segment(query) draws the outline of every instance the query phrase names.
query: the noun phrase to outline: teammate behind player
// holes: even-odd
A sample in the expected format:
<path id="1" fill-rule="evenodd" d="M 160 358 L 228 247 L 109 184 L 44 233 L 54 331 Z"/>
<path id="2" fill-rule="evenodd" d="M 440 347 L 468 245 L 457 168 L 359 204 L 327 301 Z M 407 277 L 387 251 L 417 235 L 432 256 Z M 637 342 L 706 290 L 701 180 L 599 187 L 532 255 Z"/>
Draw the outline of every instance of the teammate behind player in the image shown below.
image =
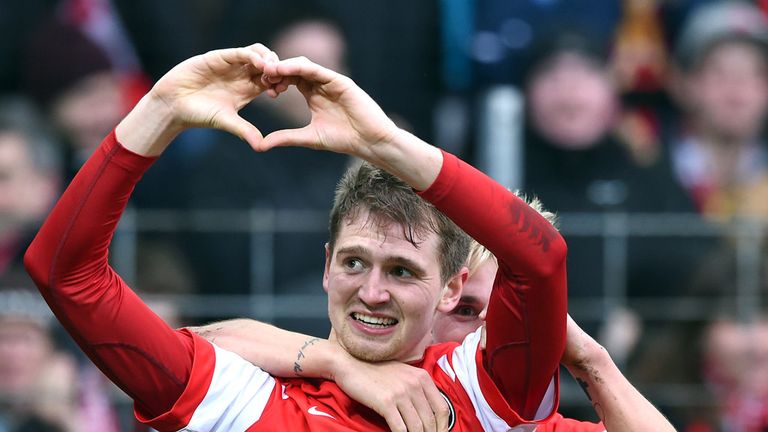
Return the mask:
<path id="1" fill-rule="evenodd" d="M 604 429 L 608 432 L 642 432 L 647 431 L 674 432 L 675 428 L 669 422 L 626 378 L 603 347 L 577 325 L 569 315 L 567 326 L 566 348 L 561 362 L 583 388 L 601 420 L 600 424 L 577 421 L 557 414 L 553 419 L 538 428 L 536 432 L 598 432 Z M 465 335 L 481 326 L 486 315 L 491 286 L 488 276 L 494 274 L 499 265 L 492 253 L 474 241 L 468 259 L 469 277 L 464 286 L 459 302 L 454 310 L 437 318 L 434 330 L 435 342 L 458 341 Z M 530 204 L 554 224 L 554 215 L 543 210 L 539 202 L 535 200 Z"/>

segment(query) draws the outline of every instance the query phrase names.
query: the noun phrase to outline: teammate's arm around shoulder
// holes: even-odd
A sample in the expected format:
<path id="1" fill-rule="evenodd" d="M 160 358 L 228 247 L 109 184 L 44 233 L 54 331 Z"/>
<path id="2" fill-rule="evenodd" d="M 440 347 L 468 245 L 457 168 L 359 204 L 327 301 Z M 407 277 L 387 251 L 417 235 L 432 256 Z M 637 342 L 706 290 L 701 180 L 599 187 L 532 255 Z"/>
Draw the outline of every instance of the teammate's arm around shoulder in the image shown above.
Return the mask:
<path id="1" fill-rule="evenodd" d="M 366 363 L 353 357 L 339 345 L 324 339 L 284 330 L 265 323 L 249 319 L 233 319 L 188 329 L 220 347 L 235 353 L 274 376 L 322 378 L 335 381 L 348 396 L 375 411 L 385 419 L 390 429 L 395 432 L 418 431 L 447 431 L 448 414 L 446 405 L 430 376 L 422 369 L 397 362 Z"/>
<path id="2" fill-rule="evenodd" d="M 675 428 L 671 424 L 627 379 L 617 367 L 606 350 L 578 326 L 572 318 L 568 316 L 567 338 L 566 349 L 562 362 L 588 395 L 598 415 L 602 420 L 607 432 L 642 432 L 647 431 L 674 432 Z"/>

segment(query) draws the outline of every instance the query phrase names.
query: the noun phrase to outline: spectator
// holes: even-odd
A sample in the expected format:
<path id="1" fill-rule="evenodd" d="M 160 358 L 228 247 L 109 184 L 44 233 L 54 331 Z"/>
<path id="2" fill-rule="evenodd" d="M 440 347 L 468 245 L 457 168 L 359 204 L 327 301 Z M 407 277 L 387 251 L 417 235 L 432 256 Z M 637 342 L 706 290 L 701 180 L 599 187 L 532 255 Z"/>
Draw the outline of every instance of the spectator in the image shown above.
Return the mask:
<path id="1" fill-rule="evenodd" d="M 713 320 L 706 329 L 703 340 L 703 375 L 717 402 L 716 423 L 708 430 L 723 430 L 737 432 L 760 432 L 768 429 L 768 317 L 764 316 L 757 319 L 745 321 L 732 317 L 726 317 Z"/>
<path id="2" fill-rule="evenodd" d="M 768 217 L 768 200 L 762 198 L 768 194 L 768 150 L 762 136 L 763 127 L 768 116 L 768 50 L 768 23 L 759 9 L 745 2 L 717 1 L 695 9 L 685 23 L 676 44 L 677 72 L 674 76 L 671 85 L 673 96 L 682 110 L 682 118 L 669 140 L 669 148 L 672 164 L 677 180 L 686 190 L 700 212 L 708 217 L 721 220 L 738 215 Z"/>
<path id="3" fill-rule="evenodd" d="M 673 210 L 682 195 L 677 195 L 669 174 L 660 166 L 649 169 L 641 169 L 635 166 L 622 142 L 614 133 L 621 104 L 609 73 L 605 50 L 598 42 L 581 33 L 568 31 L 556 34 L 541 42 L 530 67 L 525 89 L 528 103 L 528 127 L 526 133 L 526 189 L 536 194 L 549 206 L 561 211 L 602 211 L 606 210 L 649 211 Z"/>
<path id="4" fill-rule="evenodd" d="M 555 34 L 548 40 L 541 42 L 529 70 L 526 88 L 528 120 L 525 135 L 525 191 L 537 196 L 552 210 L 558 212 L 646 212 L 655 213 L 693 210 L 684 194 L 676 185 L 668 168 L 662 163 L 642 167 L 635 164 L 623 141 L 614 131 L 621 106 L 606 63 L 606 49 L 598 42 L 580 33 L 567 31 Z M 658 240 L 633 239 L 630 243 L 628 275 L 628 290 L 631 295 L 642 296 L 673 293 L 686 277 L 685 272 L 692 264 L 678 246 L 673 257 L 665 254 Z M 604 240 L 597 235 L 568 238 L 571 253 L 569 268 L 569 293 L 572 297 L 599 296 L 608 290 L 593 275 L 603 273 L 604 253 Z"/>
<path id="5" fill-rule="evenodd" d="M 36 293 L 21 283 L 29 284 L 19 271 L 3 276 L 0 294 L 0 357 L 4 358 L 0 365 L 0 430 L 7 431 L 26 421 L 28 416 L 35 416 L 60 426 L 63 430 L 72 431 L 76 423 L 74 416 L 76 401 L 76 381 L 74 377 L 76 366 L 73 357 L 55 351 L 49 330 L 52 315 Z"/>
<path id="6" fill-rule="evenodd" d="M 101 140 L 130 108 L 129 103 L 123 92 L 121 76 L 113 71 L 111 63 L 101 48 L 89 39 L 76 27 L 62 23 L 52 16 L 43 20 L 32 33 L 25 48 L 26 57 L 23 62 L 23 87 L 46 113 L 57 132 L 66 143 L 66 160 L 67 177 L 70 178 L 98 145 Z"/>
<path id="7" fill-rule="evenodd" d="M 0 275 L 15 265 L 20 265 L 22 255 L 39 224 L 52 206 L 61 186 L 60 158 L 55 143 L 31 104 L 24 99 L 7 97 L 0 99 Z"/>
<path id="8" fill-rule="evenodd" d="M 0 364 L 0 431 L 6 432 L 47 430 L 69 432 L 119 432 L 115 414 L 103 375 L 93 366 L 80 366 L 74 356 L 64 349 L 59 349 L 55 336 L 57 328 L 53 324 L 53 316 L 21 268 L 17 268 L 0 277 L 0 356 L 3 360 Z"/>

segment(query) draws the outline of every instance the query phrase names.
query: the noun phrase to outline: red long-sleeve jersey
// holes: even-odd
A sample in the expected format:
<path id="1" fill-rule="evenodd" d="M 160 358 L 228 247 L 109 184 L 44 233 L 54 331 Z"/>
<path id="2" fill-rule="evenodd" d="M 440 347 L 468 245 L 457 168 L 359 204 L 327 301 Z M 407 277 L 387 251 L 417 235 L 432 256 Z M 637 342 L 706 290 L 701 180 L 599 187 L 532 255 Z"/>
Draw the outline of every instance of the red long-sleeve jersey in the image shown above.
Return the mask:
<path id="1" fill-rule="evenodd" d="M 135 155 L 121 146 L 112 133 L 83 167 L 47 219 L 25 256 L 25 265 L 52 310 L 91 360 L 135 401 L 137 417 L 159 430 L 259 431 L 264 430 L 386 430 L 385 422 L 374 413 L 349 399 L 333 382 L 274 378 L 244 360 L 184 330 L 172 330 L 137 297 L 108 264 L 108 244 L 135 185 L 154 159 Z M 523 201 L 453 156 L 445 153 L 443 167 L 436 182 L 423 195 L 498 256 L 500 266 L 488 313 L 486 352 L 479 349 L 479 332 L 468 337 L 463 344 L 443 344 L 430 347 L 418 365 L 429 372 L 455 412 L 453 431 L 506 430 L 518 425 L 524 430 L 534 430 L 535 424 L 553 413 L 557 403 L 557 367 L 565 342 L 565 244 L 557 232 Z"/>

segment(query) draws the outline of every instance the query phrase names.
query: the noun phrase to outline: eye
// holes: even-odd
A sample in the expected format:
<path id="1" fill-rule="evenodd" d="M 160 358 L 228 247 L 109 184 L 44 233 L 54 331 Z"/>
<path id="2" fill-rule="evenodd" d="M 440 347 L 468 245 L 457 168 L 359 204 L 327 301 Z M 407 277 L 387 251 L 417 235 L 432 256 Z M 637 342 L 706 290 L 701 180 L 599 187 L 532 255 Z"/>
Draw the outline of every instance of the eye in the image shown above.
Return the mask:
<path id="1" fill-rule="evenodd" d="M 350 257 L 343 260 L 343 265 L 348 269 L 354 271 L 362 271 L 364 267 L 363 262 L 359 259 L 354 257 Z"/>
<path id="2" fill-rule="evenodd" d="M 396 266 L 392 269 L 391 274 L 399 278 L 408 278 L 413 277 L 413 273 L 408 269 L 404 267 L 400 266 Z"/>
<path id="3" fill-rule="evenodd" d="M 465 319 L 472 319 L 478 317 L 480 313 L 479 309 L 468 304 L 458 304 L 451 313 Z"/>

